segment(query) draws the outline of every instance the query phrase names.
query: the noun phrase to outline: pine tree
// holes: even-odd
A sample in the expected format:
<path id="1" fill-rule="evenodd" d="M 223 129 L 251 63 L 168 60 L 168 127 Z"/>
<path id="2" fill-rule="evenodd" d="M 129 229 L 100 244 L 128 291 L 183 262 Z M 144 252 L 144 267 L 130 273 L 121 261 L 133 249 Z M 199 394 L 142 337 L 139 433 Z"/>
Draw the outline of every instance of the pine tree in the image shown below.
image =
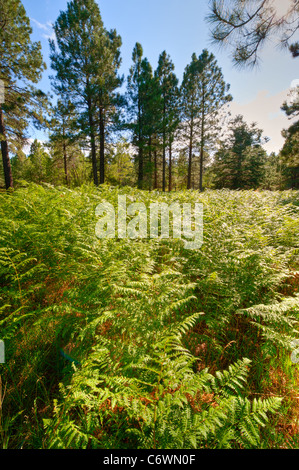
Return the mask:
<path id="1" fill-rule="evenodd" d="M 121 37 L 117 35 L 116 30 L 111 30 L 108 34 L 106 41 L 99 51 L 98 63 L 100 68 L 97 78 L 98 117 L 99 127 L 100 153 L 99 163 L 100 175 L 100 184 L 103 184 L 105 180 L 105 145 L 109 132 L 112 132 L 118 128 L 119 119 L 118 118 L 118 110 L 124 105 L 121 97 L 117 90 L 123 84 L 123 78 L 118 75 L 118 70 L 121 64 L 120 52 L 120 48 L 122 44 Z"/>
<path id="2" fill-rule="evenodd" d="M 165 191 L 166 187 L 166 149 L 168 146 L 169 152 L 169 192 L 172 188 L 172 146 L 174 139 L 175 132 L 178 127 L 179 121 L 179 97 L 178 80 L 174 72 L 174 66 L 169 56 L 164 50 L 159 57 L 158 66 L 155 72 L 155 76 L 159 81 L 161 95 L 162 101 L 161 105 L 162 109 L 162 147 L 163 151 L 162 170 L 162 190 Z"/>
<path id="3" fill-rule="evenodd" d="M 1 59 L 0 70 L 0 79 L 4 85 L 4 103 L 0 103 L 0 129 L 1 149 L 6 189 L 13 187 L 13 180 L 9 155 L 9 146 L 13 149 L 20 147 L 26 141 L 26 130 L 31 119 L 36 124 L 42 121 L 41 108 L 45 105 L 46 97 L 44 93 L 34 88 L 32 84 L 36 84 L 40 80 L 42 72 L 46 67 L 43 62 L 40 42 L 31 42 L 32 29 L 24 7 L 20 0 L 0 0 L 0 16 L 1 20 L 0 37 L 0 55 Z"/>
<path id="4" fill-rule="evenodd" d="M 186 67 L 182 86 L 182 104 L 185 124 L 189 129 L 189 157 L 188 180 L 188 190 L 191 186 L 191 167 L 194 147 L 197 146 L 199 150 L 199 191 L 203 190 L 204 155 L 213 145 L 220 130 L 219 125 L 221 115 L 220 113 L 226 103 L 232 100 L 232 96 L 228 93 L 230 86 L 224 81 L 222 72 L 218 65 L 214 55 L 210 53 L 205 49 L 198 58 L 193 54 L 191 64 Z"/>
<path id="5" fill-rule="evenodd" d="M 243 116 L 239 115 L 230 121 L 229 127 L 228 136 L 221 144 L 220 148 L 215 155 L 215 160 L 213 166 L 215 174 L 215 183 L 217 188 L 241 189 L 256 188 L 262 183 L 267 159 L 267 155 L 262 146 L 268 139 L 262 137 L 263 131 L 257 128 L 255 123 L 248 125 L 244 120 Z"/>
<path id="6" fill-rule="evenodd" d="M 73 0 L 68 3 L 66 12 L 61 12 L 55 23 L 54 28 L 57 40 L 57 49 L 54 40 L 50 40 L 51 57 L 51 65 L 56 74 L 52 84 L 59 96 L 66 96 L 78 110 L 79 114 L 78 125 L 82 133 L 90 142 L 94 184 L 98 186 L 97 145 L 97 139 L 98 133 L 100 138 L 100 183 L 104 183 L 104 162 L 106 122 L 106 117 L 115 107 L 115 89 L 120 85 L 121 81 L 117 75 L 117 71 L 120 64 L 119 49 L 122 41 L 115 31 L 108 31 L 104 28 L 99 8 L 95 0 Z"/>
<path id="7" fill-rule="evenodd" d="M 143 138 L 142 103 L 141 90 L 141 73 L 142 67 L 143 49 L 140 43 L 136 43 L 133 50 L 132 57 L 133 65 L 131 66 L 127 80 L 127 96 L 128 112 L 130 121 L 128 128 L 133 132 L 133 143 L 137 148 L 138 154 L 137 158 L 138 168 L 138 187 L 142 189 L 144 174 L 143 149 L 144 145 Z"/>
<path id="8" fill-rule="evenodd" d="M 200 110 L 200 106 L 198 102 L 198 97 L 197 82 L 196 78 L 197 74 L 197 58 L 194 52 L 191 63 L 187 65 L 184 72 L 183 79 L 180 90 L 182 114 L 182 127 L 184 136 L 188 141 L 188 166 L 187 189 L 191 189 L 191 181 L 192 163 L 194 147 L 198 137 L 198 131 L 197 120 Z"/>
<path id="9" fill-rule="evenodd" d="M 227 103 L 233 99 L 228 93 L 230 86 L 225 83 L 223 77 L 221 69 L 218 67 L 217 62 L 213 54 L 209 54 L 207 50 L 204 50 L 198 60 L 199 75 L 198 79 L 200 107 L 200 173 L 199 188 L 201 192 L 203 189 L 203 174 L 204 152 L 214 141 L 219 131 L 219 114 L 222 107 Z"/>
<path id="10" fill-rule="evenodd" d="M 152 171 L 152 153 L 156 154 L 156 149 L 155 145 L 156 139 L 156 135 L 160 128 L 159 119 L 161 103 L 157 78 L 153 76 L 153 72 L 152 67 L 147 58 L 143 58 L 143 50 L 140 44 L 136 43 L 132 56 L 133 64 L 130 70 L 127 86 L 127 101 L 129 122 L 127 126 L 133 134 L 133 145 L 137 148 L 138 184 L 138 188 L 144 188 L 146 175 L 148 178 L 148 185 L 151 189 Z"/>
<path id="11" fill-rule="evenodd" d="M 163 129 L 162 119 L 163 99 L 159 79 L 153 73 L 152 67 L 149 63 L 147 57 L 142 61 L 141 88 L 143 119 L 143 126 L 145 142 L 144 152 L 145 150 L 145 177 L 147 180 L 148 189 L 151 190 L 153 185 L 153 171 L 154 173 L 154 188 L 157 189 L 158 157 L 157 155 L 159 151 L 160 147 L 159 137 Z"/>
<path id="12" fill-rule="evenodd" d="M 73 179 L 77 179 L 79 168 L 85 159 L 81 149 L 84 144 L 76 127 L 78 117 L 75 109 L 71 102 L 63 102 L 62 100 L 58 100 L 57 104 L 52 111 L 53 114 L 49 124 L 51 131 L 48 147 L 53 160 L 53 166 L 58 169 L 59 173 L 63 167 L 64 178 L 63 181 L 68 186 L 70 186 L 72 173 L 74 177 Z M 59 181 L 61 181 L 60 173 L 58 176 Z"/>

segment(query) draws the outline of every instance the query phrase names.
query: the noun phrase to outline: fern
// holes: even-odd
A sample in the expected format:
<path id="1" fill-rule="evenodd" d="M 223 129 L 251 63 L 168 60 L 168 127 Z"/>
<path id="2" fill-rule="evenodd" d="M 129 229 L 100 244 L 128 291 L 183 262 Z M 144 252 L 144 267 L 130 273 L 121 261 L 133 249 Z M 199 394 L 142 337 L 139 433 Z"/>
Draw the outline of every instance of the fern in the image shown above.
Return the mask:
<path id="1" fill-rule="evenodd" d="M 289 347 L 291 339 L 296 338 L 298 305 L 296 275 L 288 286 L 289 298 L 282 298 L 283 285 L 298 268 L 297 224 L 298 212 L 294 195 L 264 192 L 197 191 L 162 194 L 129 188 L 85 187 L 75 190 L 32 185 L 9 194 L 0 194 L 0 278 L 2 307 L 0 311 L 0 337 L 7 340 L 9 369 L 1 368 L 1 374 L 7 383 L 7 413 L 13 416 L 20 408 L 25 410 L 29 421 L 19 419 L 14 426 L 13 446 L 18 446 L 28 436 L 25 446 L 36 446 L 34 431 L 38 434 L 38 446 L 57 448 L 246 448 L 272 446 L 263 435 L 269 429 L 274 433 L 274 418 L 279 420 L 282 406 L 283 421 L 287 422 L 287 406 L 278 397 L 254 399 L 255 393 L 267 396 L 256 370 L 266 370 L 270 360 L 260 353 L 266 343 L 281 348 Z M 124 239 L 98 240 L 95 235 L 95 208 L 104 198 L 116 207 L 119 193 L 126 193 L 129 201 L 144 202 L 147 208 L 151 202 L 202 202 L 204 206 L 204 243 L 200 250 L 186 250 L 182 241 L 157 239 L 131 240 Z M 31 412 L 35 397 L 38 411 L 35 423 Z M 39 428 L 41 419 L 45 419 L 43 430 Z M 73 361 L 64 360 L 61 351 Z"/>
<path id="2" fill-rule="evenodd" d="M 251 319 L 252 323 L 260 332 L 265 341 L 268 341 L 274 345 L 278 346 L 282 349 L 291 350 L 293 341 L 298 337 L 298 332 L 297 328 L 298 322 L 297 316 L 299 313 L 299 297 L 298 295 L 294 297 L 286 298 L 281 302 L 268 305 L 258 305 L 238 311 L 239 314 L 243 314 Z"/>

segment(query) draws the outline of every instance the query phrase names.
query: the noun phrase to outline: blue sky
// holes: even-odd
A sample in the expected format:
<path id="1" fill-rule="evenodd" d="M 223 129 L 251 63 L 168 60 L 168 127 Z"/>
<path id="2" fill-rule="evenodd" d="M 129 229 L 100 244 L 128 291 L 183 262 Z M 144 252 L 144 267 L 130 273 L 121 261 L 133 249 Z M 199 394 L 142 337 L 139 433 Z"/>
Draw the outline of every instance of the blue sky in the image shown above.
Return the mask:
<path id="1" fill-rule="evenodd" d="M 132 49 L 137 41 L 142 44 L 145 55 L 155 70 L 160 52 L 164 50 L 171 56 L 177 76 L 181 81 L 185 66 L 190 62 L 192 53 L 200 54 L 204 48 L 214 53 L 221 68 L 226 82 L 231 85 L 231 93 L 234 99 L 231 108 L 233 114 L 243 114 L 248 122 L 256 121 L 270 139 L 265 149 L 278 152 L 283 143 L 280 131 L 291 124 L 280 110 L 280 106 L 287 96 L 292 81 L 299 78 L 299 59 L 293 59 L 288 52 L 282 51 L 273 43 L 268 43 L 261 55 L 261 66 L 257 69 L 240 71 L 233 67 L 227 50 L 220 50 L 211 44 L 208 25 L 205 19 L 208 9 L 208 0 L 98 0 L 104 26 L 108 29 L 115 28 L 123 40 L 121 73 L 127 76 L 131 62 Z M 39 85 L 45 92 L 50 89 L 49 75 L 53 72 L 50 70 L 48 39 L 53 33 L 52 26 L 61 10 L 66 10 L 67 0 L 22 0 L 33 29 L 33 39 L 42 41 L 44 59 L 48 66 Z M 32 130 L 32 137 L 40 137 L 39 133 Z M 275 0 L 282 3 L 286 0 Z"/>

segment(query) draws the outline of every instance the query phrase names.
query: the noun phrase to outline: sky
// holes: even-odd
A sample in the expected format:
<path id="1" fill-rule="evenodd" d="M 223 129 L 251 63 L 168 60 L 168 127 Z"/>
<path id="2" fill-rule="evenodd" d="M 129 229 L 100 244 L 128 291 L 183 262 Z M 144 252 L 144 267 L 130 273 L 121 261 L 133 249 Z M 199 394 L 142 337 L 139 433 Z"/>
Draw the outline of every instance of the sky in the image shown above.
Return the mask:
<path id="1" fill-rule="evenodd" d="M 287 98 L 291 86 L 299 80 L 299 58 L 293 59 L 288 51 L 280 49 L 275 43 L 269 42 L 261 52 L 259 68 L 238 70 L 232 64 L 229 50 L 220 48 L 212 44 L 207 17 L 209 0 L 97 0 L 105 28 L 109 30 L 114 28 L 122 38 L 123 44 L 121 50 L 122 62 L 120 73 L 127 77 L 132 61 L 132 52 L 136 41 L 142 44 L 144 56 L 148 58 L 153 68 L 156 68 L 160 53 L 165 50 L 170 56 L 175 66 L 175 72 L 181 82 L 186 65 L 190 63 L 192 54 L 200 55 L 203 49 L 207 49 L 214 54 L 221 69 L 226 83 L 230 83 L 230 92 L 234 98 L 230 108 L 232 115 L 242 114 L 248 123 L 255 122 L 270 140 L 264 147 L 269 152 L 278 153 L 284 142 L 281 130 L 290 126 L 290 121 L 280 109 L 281 105 Z M 33 30 L 32 39 L 41 41 L 44 58 L 47 68 L 39 85 L 44 92 L 51 91 L 49 75 L 54 74 L 50 67 L 48 39 L 54 37 L 52 26 L 61 11 L 66 10 L 67 0 L 23 0 L 23 4 L 30 19 Z M 30 128 L 31 138 L 41 138 L 41 133 Z M 286 0 L 275 0 L 277 7 L 282 10 Z"/>

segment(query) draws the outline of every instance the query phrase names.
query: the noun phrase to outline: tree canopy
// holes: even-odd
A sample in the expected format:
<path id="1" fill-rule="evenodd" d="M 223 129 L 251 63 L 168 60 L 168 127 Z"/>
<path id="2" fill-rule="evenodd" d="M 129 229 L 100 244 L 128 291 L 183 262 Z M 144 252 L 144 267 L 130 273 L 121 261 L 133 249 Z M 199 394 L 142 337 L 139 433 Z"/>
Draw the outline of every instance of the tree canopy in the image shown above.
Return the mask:
<path id="1" fill-rule="evenodd" d="M 91 181 L 97 186 L 104 183 L 137 184 L 140 189 L 168 191 L 185 188 L 202 190 L 206 187 L 228 187 L 232 189 L 256 187 L 262 183 L 265 171 L 275 186 L 282 187 L 283 179 L 287 186 L 296 187 L 298 168 L 298 120 L 282 132 L 286 142 L 279 155 L 266 157 L 258 127 L 251 127 L 239 116 L 229 124 L 229 139 L 222 138 L 230 120 L 229 102 L 233 99 L 215 55 L 207 49 L 192 54 L 190 63 L 186 65 L 181 82 L 177 77 L 174 63 L 165 49 L 160 53 L 156 66 L 145 56 L 142 45 L 136 41 L 132 54 L 132 63 L 125 81 L 120 75 L 122 39 L 115 29 L 106 30 L 97 0 L 69 0 L 54 23 L 55 38 L 50 39 L 50 61 L 53 74 L 50 78 L 55 96 L 47 96 L 34 86 L 40 79 L 45 68 L 40 43 L 31 41 L 32 29 L 21 0 L 0 0 L 0 51 L 2 60 L 0 65 L 0 133 L 2 161 L 6 189 L 13 186 L 13 173 L 17 180 L 43 181 L 70 186 Z M 258 60 L 261 48 L 266 40 L 274 37 L 282 44 L 287 45 L 295 58 L 298 52 L 295 34 L 298 28 L 298 0 L 286 2 L 283 9 L 275 0 L 214 0 L 210 2 L 211 11 L 208 19 L 212 25 L 212 35 L 217 43 L 231 46 L 235 63 L 241 65 L 254 65 Z M 49 132 L 46 140 L 28 156 L 24 153 L 28 126 L 31 122 L 37 127 L 46 126 Z M 282 109 L 293 121 L 298 115 L 298 100 L 282 104 Z"/>
<path id="2" fill-rule="evenodd" d="M 288 48 L 294 57 L 299 56 L 299 43 L 296 39 L 296 34 L 299 28 L 298 20 L 299 14 L 299 4 L 298 0 L 284 0 L 279 6 L 277 0 L 212 0 L 210 3 L 210 12 L 207 18 L 208 22 L 212 25 L 211 35 L 215 43 L 221 45 L 230 47 L 234 64 L 238 66 L 253 66 L 258 63 L 261 49 L 267 40 L 273 39 L 284 47 Z"/>

